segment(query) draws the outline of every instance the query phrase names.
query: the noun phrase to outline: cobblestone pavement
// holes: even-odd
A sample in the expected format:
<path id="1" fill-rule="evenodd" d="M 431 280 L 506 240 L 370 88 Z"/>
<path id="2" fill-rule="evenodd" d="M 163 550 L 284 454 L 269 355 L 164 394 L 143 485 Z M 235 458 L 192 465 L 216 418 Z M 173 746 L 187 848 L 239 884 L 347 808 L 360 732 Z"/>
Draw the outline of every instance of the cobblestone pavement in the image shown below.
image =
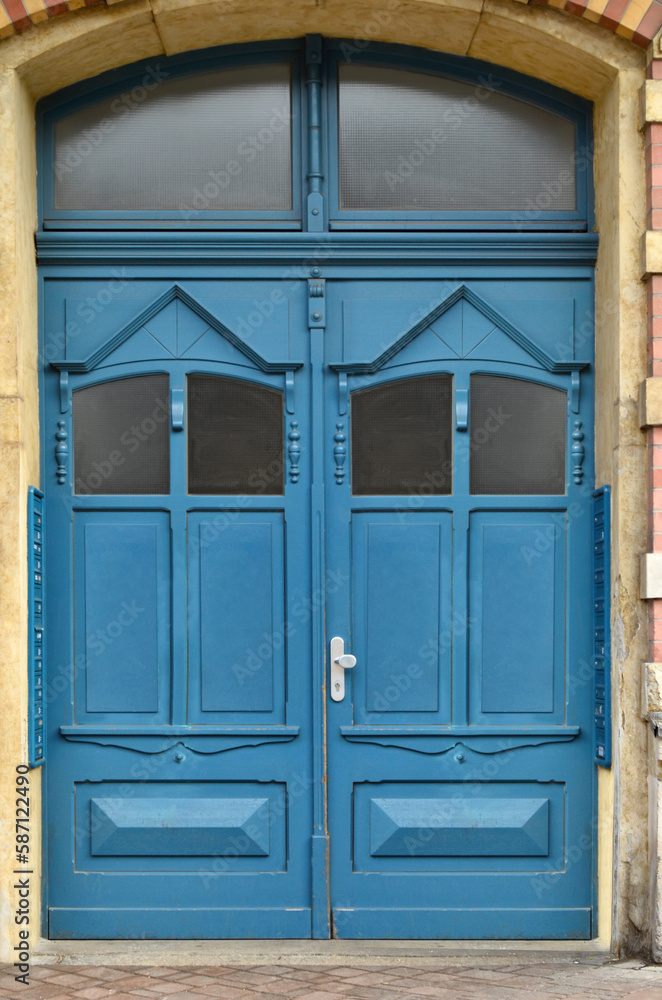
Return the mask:
<path id="1" fill-rule="evenodd" d="M 473 959 L 455 959 L 427 964 L 405 959 L 386 965 L 298 965 L 151 967 L 125 966 L 33 965 L 28 986 L 16 982 L 12 966 L 0 966 L 0 999 L 21 997 L 25 1000 L 174 1000 L 264 1000 L 265 996 L 311 1000 L 493 1000 L 586 1000 L 621 1000 L 662 1000 L 662 968 L 633 961 L 603 964 L 594 960 L 488 960 L 477 956 Z"/>

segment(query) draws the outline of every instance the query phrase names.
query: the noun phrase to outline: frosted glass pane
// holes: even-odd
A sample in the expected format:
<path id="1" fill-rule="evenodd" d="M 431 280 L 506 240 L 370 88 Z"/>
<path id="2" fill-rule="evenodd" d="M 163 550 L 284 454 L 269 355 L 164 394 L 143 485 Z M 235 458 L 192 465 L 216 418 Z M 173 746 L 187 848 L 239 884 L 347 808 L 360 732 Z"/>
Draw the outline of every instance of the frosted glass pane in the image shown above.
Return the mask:
<path id="1" fill-rule="evenodd" d="M 452 489 L 452 375 L 436 374 L 400 380 L 351 393 L 351 481 L 353 495 L 392 495 L 401 494 L 448 495 Z"/>
<path id="2" fill-rule="evenodd" d="M 574 156 L 576 141 L 575 124 L 537 107 L 478 85 L 474 86 L 426 74 L 367 66 L 339 65 L 340 209 L 351 210 L 526 211 L 534 222 L 537 211 L 575 210 L 576 202 Z"/>
<path id="3" fill-rule="evenodd" d="M 238 210 L 291 210 L 292 201 L 290 65 L 270 65 L 233 68 L 159 82 L 145 77 L 148 87 L 139 87 L 100 101 L 60 120 L 55 127 L 55 208 L 75 210 L 156 210 L 181 211 L 186 219 L 201 211 Z"/>
<path id="4" fill-rule="evenodd" d="M 284 494 L 283 426 L 283 392 L 252 383 L 215 375 L 191 374 L 187 376 L 188 456 L 188 493 L 201 495 Z"/>
<path id="5" fill-rule="evenodd" d="M 563 494 L 565 490 L 567 399 L 566 391 L 532 382 L 499 376 L 477 374 L 471 376 L 471 456 L 470 477 L 472 494 L 507 495 L 530 495 Z"/>
<path id="6" fill-rule="evenodd" d="M 109 381 L 73 391 L 73 406 L 75 493 L 85 495 L 168 494 L 170 489 L 169 378 L 167 374 L 154 374 Z"/>

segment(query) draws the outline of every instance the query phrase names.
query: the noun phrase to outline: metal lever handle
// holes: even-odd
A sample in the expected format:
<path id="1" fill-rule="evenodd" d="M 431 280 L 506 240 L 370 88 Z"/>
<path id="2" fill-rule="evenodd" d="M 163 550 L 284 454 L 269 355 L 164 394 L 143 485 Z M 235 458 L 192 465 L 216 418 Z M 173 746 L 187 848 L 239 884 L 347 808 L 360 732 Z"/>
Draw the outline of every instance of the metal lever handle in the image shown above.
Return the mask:
<path id="1" fill-rule="evenodd" d="M 351 654 L 345 653 L 344 646 L 344 639 L 341 637 L 333 637 L 330 643 L 330 653 L 331 667 L 330 671 L 331 687 L 331 699 L 338 702 L 343 700 L 345 695 L 345 670 L 354 668 L 356 664 L 356 657 Z"/>

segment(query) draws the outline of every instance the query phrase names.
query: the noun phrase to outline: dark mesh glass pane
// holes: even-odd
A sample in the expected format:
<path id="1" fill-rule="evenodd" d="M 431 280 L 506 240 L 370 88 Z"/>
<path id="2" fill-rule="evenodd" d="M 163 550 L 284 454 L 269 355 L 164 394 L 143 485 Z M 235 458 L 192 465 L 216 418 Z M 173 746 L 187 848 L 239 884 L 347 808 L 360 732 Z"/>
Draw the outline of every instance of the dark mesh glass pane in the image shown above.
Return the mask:
<path id="1" fill-rule="evenodd" d="M 252 383 L 210 375 L 188 375 L 188 492 L 194 494 L 284 494 L 283 421 L 283 392 Z"/>
<path id="2" fill-rule="evenodd" d="M 73 395 L 74 458 L 75 490 L 76 494 L 168 494 L 170 489 L 169 414 L 169 378 L 167 374 L 155 374 L 110 381 L 75 391 Z"/>
<path id="3" fill-rule="evenodd" d="M 291 210 L 292 203 L 290 65 L 286 64 L 231 68 L 171 79 L 147 72 L 144 86 L 123 94 L 115 94 L 64 117 L 55 125 L 55 207 L 61 209 L 94 210 L 167 210 L 180 212 L 186 221 L 201 211 L 240 210 Z"/>
<path id="4" fill-rule="evenodd" d="M 352 492 L 356 495 L 385 495 L 411 493 L 446 495 L 452 492 L 452 377 L 446 373 L 402 380 L 351 393 L 351 470 Z"/>
<path id="5" fill-rule="evenodd" d="M 575 210 L 576 204 L 574 155 L 577 129 L 572 121 L 499 92 L 423 73 L 357 65 L 339 66 L 340 208 L 345 210 L 530 211 Z"/>
<path id="6" fill-rule="evenodd" d="M 471 493 L 508 495 L 564 494 L 565 490 L 567 395 L 564 391 L 532 382 L 492 375 L 471 375 Z"/>

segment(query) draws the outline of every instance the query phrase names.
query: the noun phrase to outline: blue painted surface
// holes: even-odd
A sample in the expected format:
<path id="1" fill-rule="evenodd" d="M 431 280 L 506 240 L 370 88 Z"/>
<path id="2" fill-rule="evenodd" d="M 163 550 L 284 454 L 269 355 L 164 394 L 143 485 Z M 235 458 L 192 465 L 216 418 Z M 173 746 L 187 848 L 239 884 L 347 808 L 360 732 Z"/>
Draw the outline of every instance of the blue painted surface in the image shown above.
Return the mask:
<path id="1" fill-rule="evenodd" d="M 119 798 L 94 798 L 90 800 L 91 854 L 122 856 L 232 856 L 269 856 L 269 799 L 205 798 L 137 798 L 129 800 Z"/>
<path id="2" fill-rule="evenodd" d="M 230 721 L 239 724 L 260 717 L 263 722 L 285 722 L 285 650 L 287 631 L 283 601 L 284 561 L 284 528 L 282 515 L 240 511 L 233 521 L 218 527 L 207 513 L 194 513 L 189 515 L 189 722 L 194 724 Z"/>
<path id="3" fill-rule="evenodd" d="M 470 721 L 528 723 L 547 721 L 562 722 L 564 717 L 564 659 L 566 565 L 565 538 L 565 512 L 558 512 L 555 520 L 549 512 L 509 511 L 497 512 L 472 511 L 469 523 L 470 592 L 469 601 L 470 633 L 469 637 Z"/>
<path id="4" fill-rule="evenodd" d="M 313 208 L 334 212 L 334 137 L 328 104 L 321 100 L 322 173 L 300 183 L 320 150 L 316 110 L 300 108 L 295 159 L 299 182 L 292 219 L 243 219 L 256 229 L 309 223 L 309 232 L 221 232 L 236 219 L 197 220 L 217 232 L 129 231 L 146 220 L 56 218 L 43 201 L 46 224 L 84 228 L 39 233 L 44 335 L 41 391 L 44 438 L 42 480 L 48 501 L 49 766 L 46 829 L 50 866 L 46 928 L 51 937 L 239 937 L 586 938 L 594 932 L 591 889 L 593 691 L 577 672 L 591 658 L 593 350 L 582 319 L 592 314 L 595 235 L 577 230 L 592 224 L 589 180 L 576 218 L 531 223 L 577 231 L 487 233 L 505 221 L 449 218 L 428 221 L 484 230 L 464 233 L 367 232 L 379 219 L 334 220 L 350 228 L 320 237 Z M 171 490 L 167 496 L 72 496 L 72 461 L 53 451 L 60 432 L 72 451 L 70 392 L 95 382 L 155 371 L 168 373 L 171 392 Z M 433 372 L 451 373 L 455 396 L 453 495 L 351 496 L 351 391 Z M 186 493 L 186 414 L 181 405 L 189 371 L 253 381 L 283 391 L 287 454 L 284 495 L 189 497 Z M 469 422 L 472 371 L 534 380 L 569 393 L 567 493 L 561 496 L 470 496 L 468 471 L 477 442 Z M 325 654 L 331 635 L 341 635 L 358 662 L 340 704 L 325 697 Z M 90 99 L 86 86 L 44 103 L 44 125 Z M 583 485 L 575 483 L 569 443 L 578 415 L 584 427 Z M 373 58 L 403 66 L 431 55 L 387 48 Z M 567 96 L 542 84 L 525 92 L 550 108 Z M 122 90 L 137 72 L 133 66 L 104 77 L 101 87 Z M 233 803 L 264 801 L 255 820 L 240 823 Z M 273 48 L 273 59 L 305 56 L 303 44 L 286 42 Z M 565 112 L 588 129 L 587 105 L 568 97 Z M 446 69 L 461 78 L 477 66 L 447 59 Z M 191 71 L 187 55 L 168 62 L 176 73 Z M 318 86 L 310 64 L 295 79 Z M 238 61 L 252 59 L 257 49 L 229 51 Z M 531 82 L 507 77 L 512 94 Z M 415 226 L 423 220 L 401 218 L 389 226 Z M 124 601 L 137 617 L 120 622 Z"/>
<path id="5" fill-rule="evenodd" d="M 464 856 L 477 857 L 487 855 L 544 855 L 548 854 L 549 799 L 494 799 L 477 800 L 455 799 L 443 800 L 437 797 L 429 799 L 374 798 L 371 802 L 370 827 L 371 839 L 370 850 L 371 856 Z"/>
<path id="6" fill-rule="evenodd" d="M 464 291 L 453 301 L 453 288 L 441 279 L 334 283 L 328 305 L 327 374 L 327 491 L 329 563 L 349 581 L 328 599 L 328 634 L 345 636 L 347 649 L 357 657 L 344 702 L 329 704 L 329 809 L 334 933 L 339 937 L 513 937 L 584 938 L 592 935 L 592 858 L 590 849 L 593 800 L 591 688 L 581 681 L 581 663 L 591 652 L 592 508 L 592 446 L 585 448 L 582 485 L 575 484 L 570 446 L 567 450 L 565 496 L 470 495 L 469 470 L 483 439 L 454 419 L 453 494 L 439 497 L 424 487 L 401 496 L 352 496 L 351 471 L 340 485 L 333 480 L 332 433 L 343 398 L 342 377 L 351 391 L 434 372 L 450 372 L 460 410 L 470 398 L 472 372 L 506 374 L 552 386 L 568 394 L 568 443 L 575 418 L 572 403 L 573 368 L 580 372 L 582 425 L 592 427 L 591 350 L 570 331 L 572 355 L 565 351 L 567 308 L 539 330 L 535 321 L 537 297 L 574 302 L 571 315 L 580 315 L 591 298 L 591 274 L 502 273 L 488 267 L 456 282 Z M 380 716 L 367 715 L 365 690 L 387 706 Z M 446 614 L 432 614 L 445 590 L 449 597 Z M 521 302 L 509 316 L 509 295 Z"/>
<path id="7" fill-rule="evenodd" d="M 175 420 L 170 422 L 171 492 L 157 496 L 77 496 L 72 493 L 73 468 L 59 486 L 52 449 L 44 457 L 44 477 L 51 500 L 50 588 L 53 668 L 49 739 L 53 754 L 47 818 L 50 852 L 48 931 L 54 937 L 299 937 L 311 934 L 311 836 L 312 832 L 310 624 L 308 441 L 299 456 L 304 485 L 287 477 L 284 496 L 187 496 L 187 414 L 181 409 L 188 371 L 237 377 L 279 389 L 301 427 L 309 427 L 308 370 L 299 371 L 306 353 L 305 296 L 300 288 L 287 289 L 271 318 L 260 315 L 266 329 L 253 337 L 248 318 L 263 299 L 265 278 L 230 285 L 199 280 L 180 297 L 173 282 L 156 284 L 148 268 L 118 310 L 117 324 L 105 316 L 106 339 L 69 335 L 63 368 L 70 364 L 68 391 L 61 398 L 59 370 L 52 366 L 44 373 L 45 423 L 64 420 L 69 442 L 75 439 L 68 393 L 95 382 L 156 370 L 168 372 Z M 57 280 L 48 286 L 47 300 L 59 311 L 77 280 Z M 223 346 L 223 353 L 190 358 L 190 340 L 197 334 Z M 281 338 L 283 314 L 298 325 Z M 259 349 L 274 334 L 266 359 Z M 150 426 L 137 429 L 149 438 Z"/>
<path id="8" fill-rule="evenodd" d="M 28 754 L 30 767 L 37 767 L 45 762 L 45 710 L 44 687 L 45 662 L 44 655 L 45 646 L 44 627 L 44 494 L 35 487 L 29 487 L 27 503 L 28 543 Z"/>
<path id="9" fill-rule="evenodd" d="M 79 511 L 74 516 L 75 561 L 74 566 L 76 616 L 75 621 L 77 667 L 75 715 L 76 721 L 104 720 L 117 722 L 142 716 L 151 722 L 166 719 L 169 688 L 170 658 L 169 628 L 170 620 L 170 561 L 167 514 L 161 513 L 116 511 L 112 513 Z"/>
<path id="10" fill-rule="evenodd" d="M 593 559 L 594 581 L 594 610 L 593 614 L 595 698 L 595 760 L 600 766 L 611 767 L 612 758 L 611 660 L 610 607 L 610 573 L 611 487 L 604 486 L 594 492 L 594 552 Z"/>
<path id="11" fill-rule="evenodd" d="M 361 721 L 375 723 L 387 720 L 394 723 L 450 722 L 450 694 L 451 658 L 449 645 L 445 640 L 451 629 L 451 553 L 452 517 L 449 513 L 415 515 L 407 510 L 396 514 L 356 512 L 352 525 L 353 588 L 356 605 L 353 651 L 363 666 L 354 676 L 355 708 Z M 419 668 L 411 670 L 412 651 L 423 650 Z"/>

